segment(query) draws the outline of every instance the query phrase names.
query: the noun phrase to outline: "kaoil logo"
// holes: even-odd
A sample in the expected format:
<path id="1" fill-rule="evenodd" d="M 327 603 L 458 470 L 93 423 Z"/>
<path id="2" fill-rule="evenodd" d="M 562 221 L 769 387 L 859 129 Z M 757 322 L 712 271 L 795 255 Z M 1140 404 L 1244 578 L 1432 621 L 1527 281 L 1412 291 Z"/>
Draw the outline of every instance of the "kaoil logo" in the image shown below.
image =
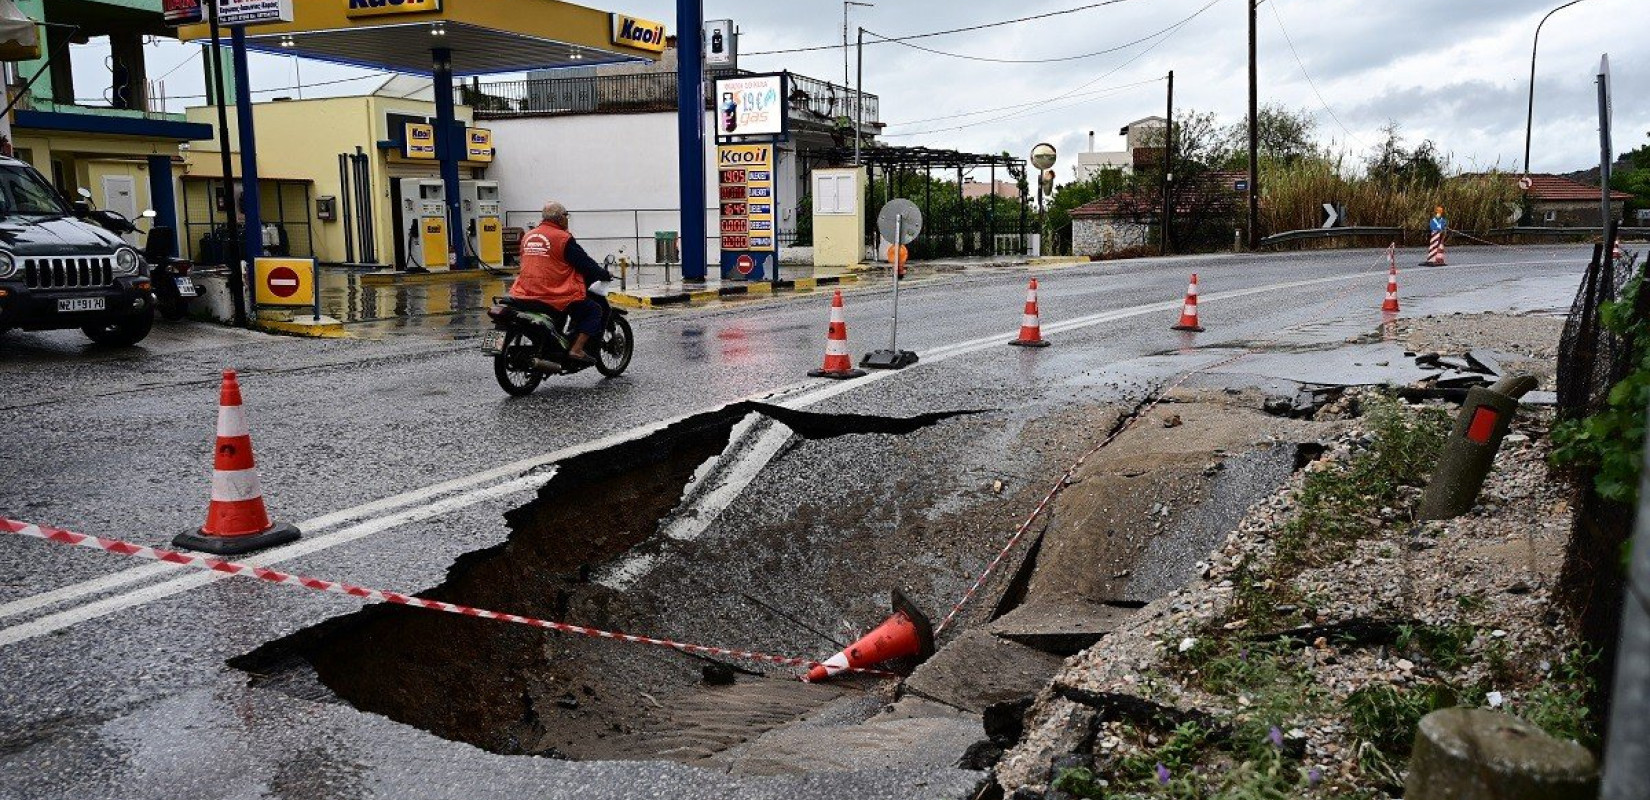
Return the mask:
<path id="1" fill-rule="evenodd" d="M 347 16 L 351 17 L 438 12 L 442 10 L 442 0 L 348 0 Z"/>
<path id="2" fill-rule="evenodd" d="M 666 29 L 665 24 L 619 14 L 612 14 L 612 43 L 652 52 L 663 52 L 665 48 Z"/>

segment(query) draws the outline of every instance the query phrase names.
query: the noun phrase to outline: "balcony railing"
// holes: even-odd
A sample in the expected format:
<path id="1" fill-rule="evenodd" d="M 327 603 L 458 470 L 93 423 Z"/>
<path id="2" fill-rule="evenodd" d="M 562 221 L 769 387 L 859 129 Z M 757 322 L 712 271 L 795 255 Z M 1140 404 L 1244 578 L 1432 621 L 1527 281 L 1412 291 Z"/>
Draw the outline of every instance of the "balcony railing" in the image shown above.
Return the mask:
<path id="1" fill-rule="evenodd" d="M 647 73 L 522 80 L 481 83 L 479 90 L 463 87 L 460 99 L 482 118 L 561 114 L 603 114 L 675 111 L 677 104 L 677 76 L 673 73 Z M 792 74 L 790 104 L 792 118 L 834 125 L 839 120 L 850 126 L 859 114 L 859 102 L 864 104 L 864 123 L 873 129 L 878 122 L 879 100 L 876 96 L 804 76 Z M 707 75 L 705 91 L 706 109 L 714 108 L 714 80 L 745 73 L 722 71 Z"/>

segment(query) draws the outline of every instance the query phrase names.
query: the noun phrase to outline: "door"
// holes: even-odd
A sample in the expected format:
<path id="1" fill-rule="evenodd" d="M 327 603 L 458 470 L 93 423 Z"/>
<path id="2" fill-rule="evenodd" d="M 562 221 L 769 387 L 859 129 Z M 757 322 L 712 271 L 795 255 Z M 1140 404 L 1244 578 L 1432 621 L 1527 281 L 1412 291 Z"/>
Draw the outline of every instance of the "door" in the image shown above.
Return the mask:
<path id="1" fill-rule="evenodd" d="M 121 215 L 129 220 L 137 221 L 138 213 L 135 178 L 128 175 L 107 175 L 102 177 L 103 200 L 102 207 Z M 128 243 L 138 247 L 139 241 L 136 233 L 124 235 Z"/>

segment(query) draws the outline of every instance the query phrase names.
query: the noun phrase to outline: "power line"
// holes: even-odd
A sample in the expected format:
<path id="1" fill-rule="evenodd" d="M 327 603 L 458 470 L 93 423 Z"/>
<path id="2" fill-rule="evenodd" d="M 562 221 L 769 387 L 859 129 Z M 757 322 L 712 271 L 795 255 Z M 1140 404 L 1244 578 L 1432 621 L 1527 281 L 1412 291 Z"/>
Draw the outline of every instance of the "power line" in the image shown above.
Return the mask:
<path id="1" fill-rule="evenodd" d="M 389 72 L 379 72 L 373 74 L 302 84 L 302 86 L 289 86 L 250 90 L 255 94 L 266 94 L 287 91 L 291 91 L 301 88 L 305 89 L 384 77 Z M 198 94 L 168 95 L 168 100 L 204 99 L 211 96 L 203 93 Z M 104 98 L 77 98 L 76 102 L 101 100 Z"/>
<path id="2" fill-rule="evenodd" d="M 892 39 L 883 39 L 884 42 L 901 42 L 982 30 L 1067 15 L 1127 2 L 1131 0 L 1104 0 L 1104 2 L 1092 3 L 1077 7 L 1000 21 L 900 37 Z M 747 52 L 742 55 L 752 56 L 786 54 L 844 49 L 844 45 L 839 42 L 827 45 L 762 51 Z"/>
<path id="3" fill-rule="evenodd" d="M 1303 75 L 1324 109 L 1347 136 L 1364 148 L 1369 150 L 1369 146 L 1358 137 L 1340 120 L 1316 86 L 1296 49 L 1278 10 L 1278 3 L 1274 2 L 1269 4 L 1273 15 Z"/>
<path id="4" fill-rule="evenodd" d="M 1069 56 L 1040 59 L 1005 59 L 981 56 L 974 56 L 955 53 L 913 44 L 898 38 L 885 38 L 871 32 L 867 32 L 883 42 L 899 44 L 905 47 L 937 55 L 978 62 L 1006 64 L 1033 64 L 1056 63 L 1083 60 L 1120 51 L 1149 40 L 1168 31 L 1172 25 L 1151 34 L 1120 45 L 1089 53 Z"/>
<path id="5" fill-rule="evenodd" d="M 1041 105 L 1071 98 L 1079 94 L 1089 87 L 1110 77 L 1157 48 L 1186 26 L 1223 0 L 1211 0 L 1195 12 L 1161 32 L 1158 40 L 1140 52 L 1103 74 L 1062 94 L 1026 105 Z M 1071 105 L 1039 109 L 1029 109 L 990 119 L 943 128 L 899 134 L 881 134 L 885 138 L 898 138 L 961 130 L 982 125 L 993 124 L 1033 114 L 1066 109 Z"/>

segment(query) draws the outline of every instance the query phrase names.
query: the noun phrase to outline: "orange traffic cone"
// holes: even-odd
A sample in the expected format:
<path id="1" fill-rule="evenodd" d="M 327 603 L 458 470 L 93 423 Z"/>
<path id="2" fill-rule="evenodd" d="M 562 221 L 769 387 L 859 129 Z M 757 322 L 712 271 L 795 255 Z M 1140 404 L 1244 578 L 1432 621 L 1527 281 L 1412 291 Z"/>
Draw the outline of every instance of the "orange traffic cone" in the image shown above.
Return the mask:
<path id="1" fill-rule="evenodd" d="M 1200 332 L 1206 330 L 1199 324 L 1198 303 L 1198 274 L 1192 273 L 1179 323 L 1172 327 L 1173 330 Z"/>
<path id="2" fill-rule="evenodd" d="M 925 660 L 934 653 L 933 633 L 929 621 L 897 588 L 892 595 L 893 615 L 871 632 L 821 665 L 811 669 L 804 680 L 811 683 L 818 682 L 850 669 L 864 669 L 895 658 L 914 656 L 920 661 Z"/>
<path id="3" fill-rule="evenodd" d="M 1613 242 L 1612 260 L 1618 262 L 1624 259 L 1624 254 L 1620 246 L 1619 239 Z"/>
<path id="4" fill-rule="evenodd" d="M 850 379 L 867 375 L 865 371 L 854 367 L 848 351 L 848 340 L 844 312 L 842 292 L 838 289 L 833 296 L 824 362 L 822 368 L 808 373 L 810 377 L 824 377 L 836 379 Z"/>
<path id="5" fill-rule="evenodd" d="M 294 541 L 300 537 L 299 529 L 289 524 L 271 522 L 263 500 L 236 373 L 232 369 L 223 372 L 211 496 L 206 524 L 197 531 L 179 535 L 172 541 L 175 547 L 223 555 L 237 555 Z"/>
<path id="6" fill-rule="evenodd" d="M 1008 343 L 1015 346 L 1028 347 L 1048 347 L 1051 343 L 1041 337 L 1040 320 L 1037 295 L 1038 289 L 1038 281 L 1033 277 L 1029 284 L 1021 328 L 1017 339 Z"/>
<path id="7" fill-rule="evenodd" d="M 1385 299 L 1381 310 L 1386 313 L 1398 313 L 1400 309 L 1398 294 L 1398 274 L 1397 269 L 1394 264 L 1389 271 L 1389 280 Z"/>

